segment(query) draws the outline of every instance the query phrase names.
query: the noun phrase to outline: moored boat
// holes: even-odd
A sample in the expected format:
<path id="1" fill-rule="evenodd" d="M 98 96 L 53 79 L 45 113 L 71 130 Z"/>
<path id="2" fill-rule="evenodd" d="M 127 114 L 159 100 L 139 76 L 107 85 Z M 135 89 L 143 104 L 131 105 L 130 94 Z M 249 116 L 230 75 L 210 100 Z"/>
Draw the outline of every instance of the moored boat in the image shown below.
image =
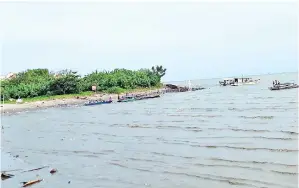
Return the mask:
<path id="1" fill-rule="evenodd" d="M 254 80 L 251 78 L 245 78 L 241 77 L 243 78 L 226 78 L 222 80 L 224 81 L 219 81 L 219 84 L 222 86 L 235 86 L 248 85 L 252 85 L 256 84 L 261 80 L 259 79 Z"/>
<path id="2" fill-rule="evenodd" d="M 299 88 L 299 85 L 298 85 L 294 83 L 281 83 L 277 84 L 273 84 L 273 86 L 268 88 L 271 90 L 283 90 L 288 89 Z"/>
<path id="3" fill-rule="evenodd" d="M 159 98 L 161 96 L 158 94 L 156 95 L 152 95 L 140 96 L 136 96 L 136 98 L 134 99 L 138 100 L 142 100 L 155 98 Z"/>
<path id="4" fill-rule="evenodd" d="M 191 88 L 192 91 L 196 91 L 206 89 L 203 87 L 198 87 L 194 88 Z"/>
<path id="5" fill-rule="evenodd" d="M 99 105 L 103 104 L 107 104 L 112 103 L 112 100 L 108 100 L 110 101 L 90 101 L 84 104 L 86 106 Z"/>
<path id="6" fill-rule="evenodd" d="M 116 102 L 131 102 L 136 100 L 135 97 L 131 96 L 127 96 L 122 98 L 121 98 Z"/>

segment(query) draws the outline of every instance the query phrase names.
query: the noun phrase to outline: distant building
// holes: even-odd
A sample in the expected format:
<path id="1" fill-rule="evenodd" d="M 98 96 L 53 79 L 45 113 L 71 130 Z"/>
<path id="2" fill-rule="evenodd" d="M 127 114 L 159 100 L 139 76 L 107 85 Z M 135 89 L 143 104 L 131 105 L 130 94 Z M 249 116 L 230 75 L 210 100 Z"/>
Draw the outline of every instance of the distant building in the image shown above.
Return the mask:
<path id="1" fill-rule="evenodd" d="M 60 78 L 62 75 L 58 73 L 55 73 L 54 76 L 54 78 Z"/>
<path id="2" fill-rule="evenodd" d="M 9 79 L 16 78 L 16 73 L 10 73 L 6 75 L 6 79 Z"/>
<path id="3" fill-rule="evenodd" d="M 9 79 L 16 78 L 16 75 L 18 74 L 14 73 L 10 73 L 4 76 L 2 74 L 0 77 L 0 80 L 4 80 Z"/>

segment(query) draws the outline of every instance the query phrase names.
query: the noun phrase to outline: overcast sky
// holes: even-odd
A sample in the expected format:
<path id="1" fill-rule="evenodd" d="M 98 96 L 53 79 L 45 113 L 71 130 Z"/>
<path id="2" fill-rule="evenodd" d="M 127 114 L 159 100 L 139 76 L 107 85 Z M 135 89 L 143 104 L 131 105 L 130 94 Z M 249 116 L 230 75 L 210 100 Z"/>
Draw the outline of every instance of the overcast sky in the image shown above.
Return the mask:
<path id="1" fill-rule="evenodd" d="M 69 68 L 85 74 L 94 70 L 121 68 L 136 69 L 150 67 L 157 64 L 165 66 L 168 70 L 164 80 L 181 80 L 201 78 L 210 78 L 254 74 L 298 71 L 298 44 L 298 4 L 291 3 L 180 3 L 61 3 L 0 3 L 0 24 L 2 34 L 1 47 L 1 74 L 20 71 L 31 68 L 48 68 L 52 70 L 57 70 Z"/>

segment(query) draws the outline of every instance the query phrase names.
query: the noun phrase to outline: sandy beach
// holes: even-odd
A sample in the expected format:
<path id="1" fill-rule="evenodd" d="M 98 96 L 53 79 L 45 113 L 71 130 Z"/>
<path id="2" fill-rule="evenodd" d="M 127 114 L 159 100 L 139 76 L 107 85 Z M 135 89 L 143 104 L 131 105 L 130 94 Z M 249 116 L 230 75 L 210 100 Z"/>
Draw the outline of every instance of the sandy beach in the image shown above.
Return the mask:
<path id="1" fill-rule="evenodd" d="M 117 95 L 115 94 L 107 95 L 109 94 L 99 95 L 101 94 L 97 94 L 93 96 L 83 97 L 78 97 L 63 99 L 57 99 L 40 101 L 24 103 L 20 104 L 7 104 L 1 105 L 1 113 L 3 114 L 7 114 L 21 112 L 29 110 L 34 110 L 38 109 L 54 107 L 58 107 L 68 105 L 82 105 L 86 102 L 90 100 L 97 100 L 101 99 L 105 100 L 109 99 L 110 95 L 112 97 L 113 101 L 117 100 Z"/>
<path id="2" fill-rule="evenodd" d="M 90 100 L 108 100 L 110 96 L 114 102 L 118 100 L 118 95 L 116 94 L 96 94 L 92 96 L 80 97 L 76 97 L 64 99 L 57 99 L 40 101 L 24 103 L 20 104 L 1 104 L 1 114 L 8 114 L 26 111 L 31 110 L 43 109 L 44 108 L 59 107 L 69 105 L 82 105 L 86 102 Z M 149 92 L 132 92 L 134 93 L 129 93 L 134 95 L 139 94 L 144 94 Z M 152 90 L 152 92 L 156 92 L 159 90 Z"/>

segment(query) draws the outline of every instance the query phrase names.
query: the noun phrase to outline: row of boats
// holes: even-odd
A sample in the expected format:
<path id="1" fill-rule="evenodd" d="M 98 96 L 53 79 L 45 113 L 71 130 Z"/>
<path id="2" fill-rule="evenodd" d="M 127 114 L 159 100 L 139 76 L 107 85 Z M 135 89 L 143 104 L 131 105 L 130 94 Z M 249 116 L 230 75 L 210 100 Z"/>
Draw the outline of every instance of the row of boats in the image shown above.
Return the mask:
<path id="1" fill-rule="evenodd" d="M 255 80 L 251 78 L 245 78 L 241 77 L 243 78 L 226 78 L 221 81 L 219 81 L 219 84 L 222 86 L 235 86 L 248 85 L 252 85 L 256 84 L 260 82 L 260 79 L 255 79 Z M 282 90 L 286 89 L 299 88 L 299 85 L 298 85 L 294 83 L 280 83 L 280 82 L 276 80 L 274 81 L 273 82 L 273 86 L 268 88 L 271 90 Z"/>
<path id="2" fill-rule="evenodd" d="M 160 96 L 160 94 L 158 93 L 154 94 L 150 94 L 138 95 L 131 95 L 121 96 L 123 97 L 118 96 L 118 98 L 117 102 L 130 102 L 140 100 L 151 99 L 155 98 L 159 98 Z M 113 102 L 112 98 L 110 96 L 109 100 L 96 100 L 90 101 L 84 104 L 86 106 L 98 105 L 103 104 L 109 104 Z"/>
<path id="3" fill-rule="evenodd" d="M 227 78 L 222 80 L 224 81 L 219 81 L 220 86 L 235 86 L 248 85 L 252 85 L 256 84 L 260 82 L 260 79 L 245 78 L 241 77 L 243 78 Z M 131 95 L 127 95 L 120 97 L 119 95 L 117 102 L 130 102 L 140 100 L 151 99 L 160 97 L 160 93 L 158 92 L 154 92 L 156 93 L 147 94 Z M 275 80 L 272 87 L 269 87 L 270 90 L 282 90 L 295 88 L 299 88 L 299 85 L 298 85 L 294 83 L 280 83 L 279 81 Z M 178 92 L 191 91 L 195 91 L 205 89 L 205 88 L 200 87 L 192 88 L 190 83 L 189 82 L 189 87 L 179 88 L 177 86 L 169 84 L 165 85 L 172 90 L 178 90 Z M 112 98 L 110 96 L 109 100 L 96 100 L 90 101 L 84 104 L 85 106 L 89 106 L 103 104 L 108 104 L 113 102 Z"/>

